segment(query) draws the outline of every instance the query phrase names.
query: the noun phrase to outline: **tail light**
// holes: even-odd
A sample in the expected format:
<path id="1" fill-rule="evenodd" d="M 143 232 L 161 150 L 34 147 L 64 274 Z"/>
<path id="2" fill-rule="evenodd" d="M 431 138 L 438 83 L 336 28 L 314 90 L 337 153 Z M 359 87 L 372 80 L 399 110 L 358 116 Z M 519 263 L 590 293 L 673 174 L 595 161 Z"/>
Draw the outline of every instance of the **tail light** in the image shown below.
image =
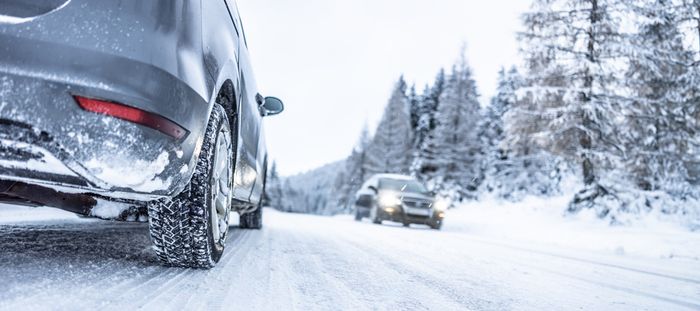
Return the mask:
<path id="1" fill-rule="evenodd" d="M 162 116 L 136 108 L 124 105 L 119 103 L 89 98 L 78 96 L 74 96 L 75 100 L 82 109 L 92 112 L 105 115 L 124 120 L 151 128 L 176 139 L 181 139 L 187 135 L 187 130 Z"/>

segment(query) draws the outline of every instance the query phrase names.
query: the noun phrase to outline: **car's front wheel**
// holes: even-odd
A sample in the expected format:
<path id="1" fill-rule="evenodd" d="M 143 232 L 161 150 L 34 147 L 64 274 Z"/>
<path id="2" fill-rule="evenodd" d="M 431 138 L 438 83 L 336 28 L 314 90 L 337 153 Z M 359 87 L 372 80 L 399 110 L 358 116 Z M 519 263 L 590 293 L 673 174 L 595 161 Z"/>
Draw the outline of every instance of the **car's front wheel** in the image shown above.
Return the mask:
<path id="1" fill-rule="evenodd" d="M 356 210 L 355 213 L 354 217 L 355 221 L 362 221 L 362 215 L 359 210 Z"/>
<path id="2" fill-rule="evenodd" d="M 441 230 L 442 226 L 442 221 L 436 221 L 430 224 L 431 229 L 436 230 Z"/>
<path id="3" fill-rule="evenodd" d="M 217 104 L 212 111 L 207 128 L 200 156 L 197 163 L 195 172 L 189 184 L 184 191 L 172 199 L 161 200 L 149 203 L 150 232 L 156 254 L 164 264 L 171 266 L 194 268 L 211 268 L 218 262 L 223 253 L 229 226 L 229 217 L 232 200 L 232 192 L 234 156 L 234 147 L 229 122 L 223 107 Z"/>

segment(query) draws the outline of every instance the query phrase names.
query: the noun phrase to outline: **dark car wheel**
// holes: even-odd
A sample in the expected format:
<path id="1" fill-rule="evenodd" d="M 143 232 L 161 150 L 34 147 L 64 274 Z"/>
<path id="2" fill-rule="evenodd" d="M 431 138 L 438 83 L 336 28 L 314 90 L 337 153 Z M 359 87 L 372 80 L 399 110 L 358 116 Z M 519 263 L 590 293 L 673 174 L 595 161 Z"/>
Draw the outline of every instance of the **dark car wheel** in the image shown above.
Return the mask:
<path id="1" fill-rule="evenodd" d="M 437 230 L 441 230 L 442 225 L 442 221 L 438 221 L 431 223 L 430 226 L 432 229 Z"/>
<path id="2" fill-rule="evenodd" d="M 359 211 L 356 210 L 355 212 L 355 216 L 354 217 L 355 221 L 361 221 L 363 217 L 362 216 Z"/>
<path id="3" fill-rule="evenodd" d="M 218 262 L 223 253 L 229 226 L 229 217 L 232 199 L 233 164 L 234 160 L 232 136 L 228 119 L 223 108 L 217 104 L 212 110 L 195 172 L 190 182 L 183 192 L 172 199 L 155 201 L 149 204 L 150 232 L 156 254 L 165 265 L 194 268 L 211 268 Z"/>
<path id="4" fill-rule="evenodd" d="M 370 218 L 373 224 L 382 224 L 382 220 L 379 216 L 379 214 L 376 208 L 375 206 L 370 212 Z"/>
<path id="5" fill-rule="evenodd" d="M 240 228 L 245 229 L 262 229 L 262 217 L 263 209 L 262 204 L 259 204 L 255 211 L 241 215 L 240 214 L 239 223 Z"/>

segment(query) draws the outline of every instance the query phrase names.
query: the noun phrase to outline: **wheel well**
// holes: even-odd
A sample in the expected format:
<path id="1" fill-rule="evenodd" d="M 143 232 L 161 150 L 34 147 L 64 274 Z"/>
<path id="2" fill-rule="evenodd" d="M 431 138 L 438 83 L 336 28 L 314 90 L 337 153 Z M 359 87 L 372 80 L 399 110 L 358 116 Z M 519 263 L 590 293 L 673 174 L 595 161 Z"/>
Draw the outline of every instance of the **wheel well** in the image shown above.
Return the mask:
<path id="1" fill-rule="evenodd" d="M 231 80 L 226 80 L 221 87 L 217 95 L 216 102 L 222 106 L 226 112 L 230 123 L 231 130 L 235 131 L 234 127 L 236 118 L 235 117 L 238 112 L 237 102 L 236 97 L 234 85 Z"/>

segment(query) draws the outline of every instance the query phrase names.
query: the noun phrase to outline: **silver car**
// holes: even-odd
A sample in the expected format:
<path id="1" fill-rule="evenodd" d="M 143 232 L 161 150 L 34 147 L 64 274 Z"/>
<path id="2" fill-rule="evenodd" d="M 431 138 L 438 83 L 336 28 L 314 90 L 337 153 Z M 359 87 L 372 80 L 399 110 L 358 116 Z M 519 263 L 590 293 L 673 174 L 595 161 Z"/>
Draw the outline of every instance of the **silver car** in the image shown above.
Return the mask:
<path id="1" fill-rule="evenodd" d="M 262 118 L 283 111 L 281 100 L 260 95 L 253 76 L 245 35 L 234 0 L 188 1 L 184 0 L 4 0 L 0 2 L 0 202 L 51 206 L 88 216 L 117 220 L 150 221 L 150 231 L 157 255 L 167 265 L 187 267 L 210 268 L 220 259 L 224 249 L 231 210 L 239 212 L 241 228 L 262 227 L 261 199 L 265 186 L 267 157 Z"/>
<path id="2" fill-rule="evenodd" d="M 355 208 L 355 220 L 360 221 L 364 218 L 369 218 L 374 224 L 380 224 L 384 221 L 390 221 L 402 223 L 406 228 L 412 224 L 423 224 L 437 230 L 441 229 L 445 215 L 445 211 L 449 206 L 449 202 L 439 199 L 422 184 L 410 176 L 387 174 L 377 174 L 366 181 L 356 195 Z"/>

